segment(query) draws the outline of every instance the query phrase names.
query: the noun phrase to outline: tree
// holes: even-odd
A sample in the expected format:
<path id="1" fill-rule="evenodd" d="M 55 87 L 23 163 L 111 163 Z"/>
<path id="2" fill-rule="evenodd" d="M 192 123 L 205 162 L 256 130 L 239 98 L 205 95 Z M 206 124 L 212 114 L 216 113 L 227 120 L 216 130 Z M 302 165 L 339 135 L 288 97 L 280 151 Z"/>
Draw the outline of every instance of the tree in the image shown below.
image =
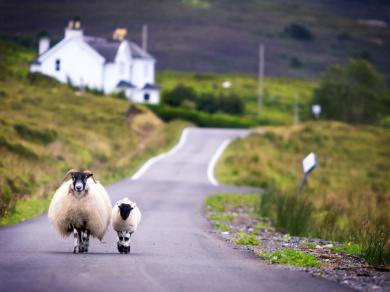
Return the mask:
<path id="1" fill-rule="evenodd" d="M 374 68 L 371 64 L 363 60 L 352 60 L 345 66 L 336 65 L 330 66 L 327 70 L 321 82 L 319 87 L 315 92 L 314 99 L 314 103 L 322 105 L 323 111 L 324 118 L 339 120 L 351 123 L 375 123 L 385 116 L 389 114 L 390 100 L 390 96 L 383 78 Z"/>

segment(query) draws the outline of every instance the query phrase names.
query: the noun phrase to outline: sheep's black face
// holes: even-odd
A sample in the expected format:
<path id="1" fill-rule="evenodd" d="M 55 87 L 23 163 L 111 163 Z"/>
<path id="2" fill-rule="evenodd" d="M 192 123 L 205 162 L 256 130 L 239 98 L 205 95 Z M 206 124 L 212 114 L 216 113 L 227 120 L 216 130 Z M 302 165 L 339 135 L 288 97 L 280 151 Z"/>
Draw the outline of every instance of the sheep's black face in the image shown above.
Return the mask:
<path id="1" fill-rule="evenodd" d="M 81 193 L 87 191 L 88 187 L 87 183 L 87 179 L 92 176 L 92 174 L 81 172 L 76 172 L 72 173 L 72 180 L 73 190 L 77 192 L 77 193 Z"/>
<path id="2" fill-rule="evenodd" d="M 118 206 L 120 213 L 120 215 L 123 220 L 126 220 L 128 217 L 133 208 L 132 208 L 130 204 L 121 203 L 123 204 L 119 205 Z"/>

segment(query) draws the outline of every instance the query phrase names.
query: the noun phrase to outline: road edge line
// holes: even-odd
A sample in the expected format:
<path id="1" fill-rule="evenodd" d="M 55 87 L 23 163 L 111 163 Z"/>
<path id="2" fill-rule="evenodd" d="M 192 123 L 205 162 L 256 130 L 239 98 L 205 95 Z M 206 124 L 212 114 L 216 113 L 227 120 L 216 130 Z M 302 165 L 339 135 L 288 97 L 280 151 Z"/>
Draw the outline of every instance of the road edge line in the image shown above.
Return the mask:
<path id="1" fill-rule="evenodd" d="M 233 140 L 229 139 L 225 139 L 220 145 L 217 150 L 214 154 L 208 165 L 207 172 L 207 176 L 210 183 L 215 186 L 218 186 L 219 184 L 216 178 L 215 179 L 214 171 L 217 163 L 220 157 L 223 153 L 224 151 L 231 142 Z"/>
<path id="2" fill-rule="evenodd" d="M 180 138 L 178 143 L 171 149 L 167 152 L 162 153 L 156 156 L 151 158 L 140 167 L 136 172 L 136 173 L 131 176 L 131 180 L 136 180 L 140 178 L 153 164 L 167 157 L 171 156 L 181 149 L 185 143 L 188 135 L 188 133 L 191 128 L 192 127 L 188 127 L 183 130 Z"/>

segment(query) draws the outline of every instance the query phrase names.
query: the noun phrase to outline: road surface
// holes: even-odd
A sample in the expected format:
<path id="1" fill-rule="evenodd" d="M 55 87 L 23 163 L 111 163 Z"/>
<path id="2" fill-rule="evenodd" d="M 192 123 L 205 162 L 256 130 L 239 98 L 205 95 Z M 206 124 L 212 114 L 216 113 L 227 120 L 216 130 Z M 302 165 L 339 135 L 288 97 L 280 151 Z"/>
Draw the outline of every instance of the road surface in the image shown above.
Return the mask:
<path id="1" fill-rule="evenodd" d="M 116 235 L 110 227 L 103 243 L 92 239 L 89 254 L 72 254 L 73 238 L 63 239 L 58 236 L 44 215 L 13 226 L 0 228 L 0 291 L 190 291 L 344 291 L 348 289 L 333 282 L 313 277 L 307 273 L 295 271 L 284 267 L 266 265 L 248 253 L 233 249 L 213 234 L 210 225 L 203 215 L 203 202 L 207 195 L 222 191 L 246 191 L 245 189 L 212 185 L 207 174 L 208 164 L 224 140 L 247 134 L 244 130 L 198 129 L 194 128 L 189 130 L 180 148 L 170 155 L 153 163 L 136 181 L 129 178 L 107 186 L 113 202 L 125 196 L 137 202 L 143 214 L 143 220 L 137 232 L 132 238 L 132 253 L 128 255 L 118 254 L 116 248 Z"/>

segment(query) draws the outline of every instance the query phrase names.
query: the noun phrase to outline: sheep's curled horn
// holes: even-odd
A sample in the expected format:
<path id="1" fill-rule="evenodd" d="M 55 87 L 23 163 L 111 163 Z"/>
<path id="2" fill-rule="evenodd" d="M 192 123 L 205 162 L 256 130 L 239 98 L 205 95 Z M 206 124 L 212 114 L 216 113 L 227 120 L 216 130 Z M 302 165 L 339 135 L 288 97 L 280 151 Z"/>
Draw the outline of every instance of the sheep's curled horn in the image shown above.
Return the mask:
<path id="1" fill-rule="evenodd" d="M 91 176 L 89 177 L 93 177 L 92 178 L 96 185 L 96 183 L 97 183 L 92 172 L 89 170 L 86 170 L 82 171 L 86 174 L 89 174 Z"/>
<path id="2" fill-rule="evenodd" d="M 67 180 L 68 177 L 74 173 L 78 171 L 74 169 L 70 169 L 66 174 L 64 178 L 63 177 L 63 181 Z"/>
<path id="3" fill-rule="evenodd" d="M 64 178 L 63 177 L 63 181 L 67 180 L 68 177 L 74 173 L 78 171 L 74 169 L 70 169 L 66 174 Z M 90 175 L 95 183 L 97 183 L 94 177 L 92 172 L 89 170 L 84 170 L 83 173 L 88 174 Z"/>

